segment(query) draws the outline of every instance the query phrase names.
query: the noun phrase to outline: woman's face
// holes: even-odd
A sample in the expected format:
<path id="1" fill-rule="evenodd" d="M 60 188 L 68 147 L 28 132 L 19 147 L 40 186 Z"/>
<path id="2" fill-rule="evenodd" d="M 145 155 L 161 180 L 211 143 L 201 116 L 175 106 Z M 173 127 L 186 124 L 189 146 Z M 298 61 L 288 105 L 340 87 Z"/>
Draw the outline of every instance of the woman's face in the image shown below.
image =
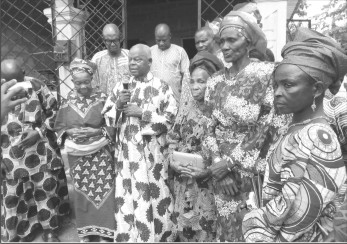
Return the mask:
<path id="1" fill-rule="evenodd" d="M 274 104 L 279 113 L 284 114 L 294 113 L 299 113 L 309 109 L 311 109 L 315 93 L 315 88 L 314 83 L 308 75 L 295 65 L 287 64 L 281 64 L 276 70 L 274 76 Z"/>
<path id="2" fill-rule="evenodd" d="M 206 91 L 206 87 L 207 79 L 211 76 L 203 69 L 199 68 L 195 68 L 191 74 L 190 82 L 189 83 L 189 87 L 192 95 L 194 99 L 195 100 L 201 102 L 199 101 L 204 101 L 205 91 Z"/>
<path id="3" fill-rule="evenodd" d="M 84 96 L 88 95 L 90 94 L 92 90 L 92 86 L 91 84 L 92 78 L 88 73 L 84 72 L 82 73 L 80 73 L 74 74 L 72 79 L 76 90 L 78 93 Z"/>
<path id="4" fill-rule="evenodd" d="M 236 30 L 232 28 L 225 28 L 227 29 L 223 30 L 220 36 L 220 47 L 223 53 L 223 54 L 225 61 L 229 63 L 233 63 L 239 60 L 245 56 L 249 54 L 247 49 L 249 44 L 245 37 L 242 35 Z"/>

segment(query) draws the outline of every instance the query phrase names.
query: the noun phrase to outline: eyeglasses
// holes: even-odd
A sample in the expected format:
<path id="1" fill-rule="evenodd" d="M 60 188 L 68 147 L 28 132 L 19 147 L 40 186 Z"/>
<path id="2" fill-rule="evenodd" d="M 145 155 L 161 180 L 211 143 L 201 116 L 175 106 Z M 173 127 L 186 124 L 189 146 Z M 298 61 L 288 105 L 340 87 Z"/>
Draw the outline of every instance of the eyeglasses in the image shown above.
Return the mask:
<path id="1" fill-rule="evenodd" d="M 121 41 L 118 39 L 111 40 L 107 39 L 103 39 L 103 42 L 104 40 L 105 44 L 110 45 L 115 44 L 116 45 Z"/>

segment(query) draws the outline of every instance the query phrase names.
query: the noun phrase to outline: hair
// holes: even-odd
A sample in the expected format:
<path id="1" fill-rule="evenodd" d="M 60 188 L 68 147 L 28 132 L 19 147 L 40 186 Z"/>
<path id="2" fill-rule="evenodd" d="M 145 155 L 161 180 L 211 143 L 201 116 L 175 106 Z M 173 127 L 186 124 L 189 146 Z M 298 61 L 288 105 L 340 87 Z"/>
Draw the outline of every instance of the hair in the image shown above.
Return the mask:
<path id="1" fill-rule="evenodd" d="M 150 47 L 144 44 L 137 44 L 133 46 L 130 50 L 130 51 L 136 49 L 140 50 L 148 59 L 151 59 L 151 52 Z"/>
<path id="2" fill-rule="evenodd" d="M 201 32 L 205 32 L 207 33 L 209 37 L 214 38 L 214 34 L 212 29 L 210 27 L 206 26 L 199 28 L 195 33 L 195 35 Z"/>
<path id="3" fill-rule="evenodd" d="M 6 59 L 1 62 L 1 78 L 6 80 L 7 81 L 14 79 L 18 80 L 16 81 L 19 82 L 20 82 L 24 80 L 24 72 L 19 63 L 16 59 Z"/>

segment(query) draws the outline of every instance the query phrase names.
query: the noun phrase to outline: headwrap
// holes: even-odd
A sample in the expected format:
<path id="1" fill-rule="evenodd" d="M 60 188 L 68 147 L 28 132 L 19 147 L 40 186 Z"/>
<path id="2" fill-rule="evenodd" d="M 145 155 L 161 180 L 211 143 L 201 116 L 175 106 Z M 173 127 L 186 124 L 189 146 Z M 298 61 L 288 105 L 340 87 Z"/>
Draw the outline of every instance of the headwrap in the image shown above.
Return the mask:
<path id="1" fill-rule="evenodd" d="M 76 58 L 71 62 L 70 67 L 70 72 L 72 76 L 78 73 L 84 73 L 86 72 L 92 76 L 96 70 L 97 66 L 96 64 L 88 60 L 84 60 L 79 58 Z"/>
<path id="2" fill-rule="evenodd" d="M 262 18 L 262 17 L 260 13 L 256 3 L 248 2 L 244 2 L 246 3 L 241 3 L 237 4 L 234 6 L 233 11 L 239 11 L 248 13 L 255 17 L 258 24 L 259 24 Z"/>
<path id="3" fill-rule="evenodd" d="M 206 26 L 212 29 L 212 30 L 215 36 L 216 35 L 217 35 L 219 31 L 220 25 L 222 21 L 223 20 L 219 17 L 215 18 L 212 22 L 207 21 L 205 25 Z"/>
<path id="4" fill-rule="evenodd" d="M 245 37 L 251 44 L 255 48 L 260 52 L 265 53 L 267 44 L 266 36 L 256 22 L 256 19 L 251 15 L 247 13 L 239 11 L 232 11 L 223 18 L 220 28 L 219 33 L 220 35 L 227 28 L 233 28 Z"/>
<path id="5" fill-rule="evenodd" d="M 280 64 L 291 64 L 295 65 L 310 76 L 316 81 L 321 81 L 328 87 L 337 81 L 347 73 L 347 55 L 345 55 L 343 50 L 333 39 L 315 31 L 310 29 L 301 27 L 297 31 L 293 41 L 287 43 L 283 48 L 281 54 L 284 59 L 282 60 Z"/>
<path id="6" fill-rule="evenodd" d="M 209 75 L 211 75 L 224 67 L 220 60 L 214 55 L 209 52 L 205 51 L 201 51 L 196 54 L 191 61 L 189 69 L 189 70 L 191 74 L 194 70 L 195 69 L 199 67 L 200 68 L 206 70 Z"/>

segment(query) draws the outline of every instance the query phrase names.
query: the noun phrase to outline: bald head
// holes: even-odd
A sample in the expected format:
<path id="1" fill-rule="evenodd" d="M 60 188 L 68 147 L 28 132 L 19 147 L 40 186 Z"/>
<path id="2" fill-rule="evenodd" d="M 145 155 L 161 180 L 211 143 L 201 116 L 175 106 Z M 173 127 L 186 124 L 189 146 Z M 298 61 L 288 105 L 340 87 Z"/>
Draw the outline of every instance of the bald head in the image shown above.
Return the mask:
<path id="1" fill-rule="evenodd" d="M 150 68 L 152 61 L 151 54 L 151 50 L 147 45 L 141 44 L 137 44 L 132 47 L 129 52 L 129 69 L 132 75 L 136 78 L 138 78 L 145 77 L 150 70 Z"/>
<path id="2" fill-rule="evenodd" d="M 104 42 L 108 51 L 110 55 L 115 57 L 119 55 L 121 51 L 120 44 L 120 32 L 118 27 L 114 24 L 106 24 L 103 29 L 103 36 Z"/>
<path id="3" fill-rule="evenodd" d="M 144 44 L 137 44 L 133 46 L 130 50 L 130 52 L 135 53 L 139 55 L 145 56 L 146 58 L 151 59 L 151 52 L 150 47 Z"/>
<path id="4" fill-rule="evenodd" d="M 14 79 L 18 80 L 16 81 L 19 82 L 20 82 L 24 80 L 24 72 L 21 67 L 18 61 L 14 59 L 6 59 L 1 62 L 1 79 L 5 79 L 7 81 Z"/>
<path id="5" fill-rule="evenodd" d="M 104 37 L 106 35 L 119 35 L 120 32 L 119 29 L 116 24 L 110 23 L 112 24 L 106 24 L 103 29 L 103 33 Z"/>
<path id="6" fill-rule="evenodd" d="M 162 24 L 158 24 L 155 29 L 155 37 L 158 48 L 164 51 L 165 50 L 171 47 L 171 34 L 169 26 L 167 24 L 161 23 Z"/>

